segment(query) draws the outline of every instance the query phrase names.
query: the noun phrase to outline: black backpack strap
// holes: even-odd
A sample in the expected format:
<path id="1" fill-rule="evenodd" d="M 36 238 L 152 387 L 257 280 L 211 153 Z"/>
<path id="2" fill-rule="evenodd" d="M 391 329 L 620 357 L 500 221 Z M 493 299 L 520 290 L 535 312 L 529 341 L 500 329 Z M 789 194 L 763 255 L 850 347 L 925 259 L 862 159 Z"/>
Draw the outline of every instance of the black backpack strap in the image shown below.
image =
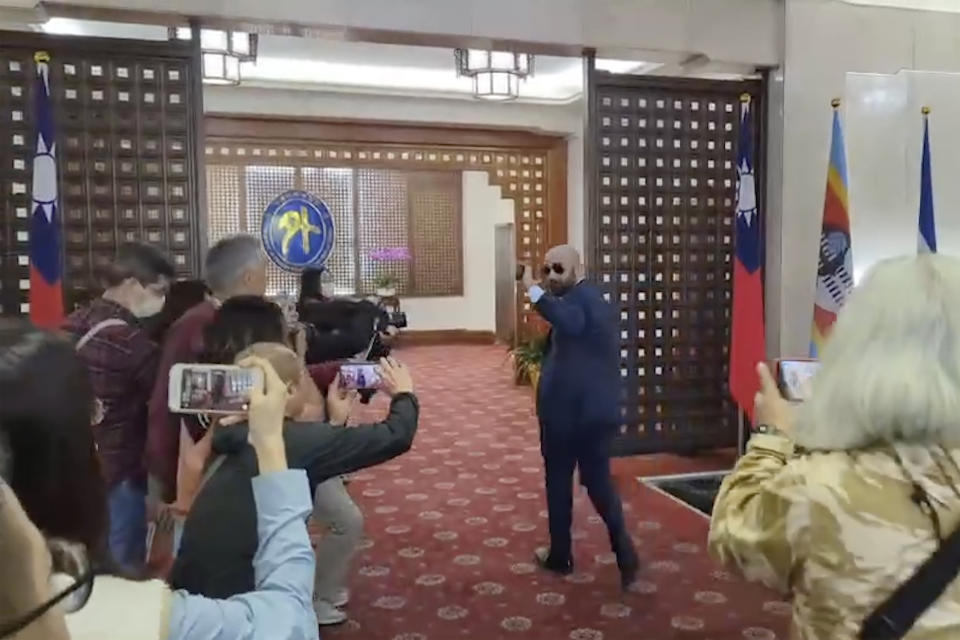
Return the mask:
<path id="1" fill-rule="evenodd" d="M 902 584 L 865 619 L 859 635 L 860 640 L 897 640 L 905 636 L 919 618 L 946 590 L 960 572 L 960 527 L 958 527 L 916 571 L 907 581 Z"/>

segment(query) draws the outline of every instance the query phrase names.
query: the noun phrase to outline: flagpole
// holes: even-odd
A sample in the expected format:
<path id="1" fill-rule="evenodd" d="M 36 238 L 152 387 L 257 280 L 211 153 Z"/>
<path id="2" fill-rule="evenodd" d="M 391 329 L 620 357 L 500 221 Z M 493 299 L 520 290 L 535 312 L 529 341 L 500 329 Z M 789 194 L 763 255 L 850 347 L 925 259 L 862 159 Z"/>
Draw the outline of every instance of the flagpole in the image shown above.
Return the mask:
<path id="1" fill-rule="evenodd" d="M 738 410 L 737 448 L 736 461 L 742 456 L 744 452 L 746 435 L 745 430 L 744 410 L 742 408 Z M 741 109 L 749 107 L 751 99 L 750 94 L 746 92 L 740 95 Z"/>
<path id="2" fill-rule="evenodd" d="M 744 454 L 745 448 L 745 442 L 746 436 L 744 415 L 743 411 L 738 411 L 738 442 L 736 459 L 738 459 Z"/>

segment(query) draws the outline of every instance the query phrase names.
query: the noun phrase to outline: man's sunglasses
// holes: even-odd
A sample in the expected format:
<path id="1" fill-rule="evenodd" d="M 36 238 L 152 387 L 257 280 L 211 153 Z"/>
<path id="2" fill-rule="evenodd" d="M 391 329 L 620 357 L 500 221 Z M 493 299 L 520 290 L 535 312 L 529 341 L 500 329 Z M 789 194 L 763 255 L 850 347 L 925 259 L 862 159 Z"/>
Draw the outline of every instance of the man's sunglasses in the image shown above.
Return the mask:
<path id="1" fill-rule="evenodd" d="M 548 264 L 543 266 L 542 271 L 544 277 L 550 276 L 552 270 L 552 272 L 558 275 L 562 275 L 565 273 L 565 269 L 563 265 L 559 263 L 554 263 L 552 264 Z"/>

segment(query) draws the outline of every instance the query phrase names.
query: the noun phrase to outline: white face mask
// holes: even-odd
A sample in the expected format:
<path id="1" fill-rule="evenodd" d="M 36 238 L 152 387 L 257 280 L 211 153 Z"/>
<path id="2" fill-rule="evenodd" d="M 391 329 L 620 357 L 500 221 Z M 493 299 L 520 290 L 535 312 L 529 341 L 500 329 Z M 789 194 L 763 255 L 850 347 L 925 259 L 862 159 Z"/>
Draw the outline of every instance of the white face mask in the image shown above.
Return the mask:
<path id="1" fill-rule="evenodd" d="M 133 311 L 134 315 L 140 318 L 144 318 L 153 316 L 159 313 L 163 308 L 165 301 L 165 296 L 161 295 L 159 296 L 148 291 L 144 299 L 138 307 Z"/>

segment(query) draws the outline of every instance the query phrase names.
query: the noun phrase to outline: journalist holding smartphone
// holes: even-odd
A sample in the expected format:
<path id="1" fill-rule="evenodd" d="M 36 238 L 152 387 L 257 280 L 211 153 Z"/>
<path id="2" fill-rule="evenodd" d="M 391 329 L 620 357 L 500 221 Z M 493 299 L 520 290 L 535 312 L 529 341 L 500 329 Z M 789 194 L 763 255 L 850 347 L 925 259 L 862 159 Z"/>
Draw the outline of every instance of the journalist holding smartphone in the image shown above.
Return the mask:
<path id="1" fill-rule="evenodd" d="M 0 637 L 21 640 L 110 640 L 124 638 L 243 640 L 274 638 L 281 640 L 311 640 L 319 637 L 311 601 L 314 560 L 305 522 L 312 504 L 304 470 L 288 470 L 282 429 L 288 390 L 268 362 L 253 357 L 242 364 L 259 370 L 266 385 L 250 392 L 247 434 L 258 466 L 250 482 L 255 502 L 259 544 L 253 559 L 254 589 L 220 601 L 171 590 L 161 580 L 132 580 L 112 575 L 117 567 L 102 551 L 106 535 L 105 492 L 88 426 L 94 407 L 92 388 L 71 344 L 54 335 L 26 328 L 0 326 Z M 48 402 L 53 397 L 62 398 L 60 404 Z M 75 517 L 57 518 L 60 511 Z"/>
<path id="2" fill-rule="evenodd" d="M 709 539 L 710 551 L 733 571 L 789 594 L 793 603 L 792 638 L 828 639 L 960 638 L 960 532 L 960 288 L 960 260 L 944 256 L 928 255 L 891 260 L 877 265 L 853 293 L 838 318 L 814 378 L 810 398 L 796 405 L 783 399 L 767 365 L 757 367 L 762 384 L 755 405 L 756 430 L 743 457 L 723 483 L 713 510 Z"/>

